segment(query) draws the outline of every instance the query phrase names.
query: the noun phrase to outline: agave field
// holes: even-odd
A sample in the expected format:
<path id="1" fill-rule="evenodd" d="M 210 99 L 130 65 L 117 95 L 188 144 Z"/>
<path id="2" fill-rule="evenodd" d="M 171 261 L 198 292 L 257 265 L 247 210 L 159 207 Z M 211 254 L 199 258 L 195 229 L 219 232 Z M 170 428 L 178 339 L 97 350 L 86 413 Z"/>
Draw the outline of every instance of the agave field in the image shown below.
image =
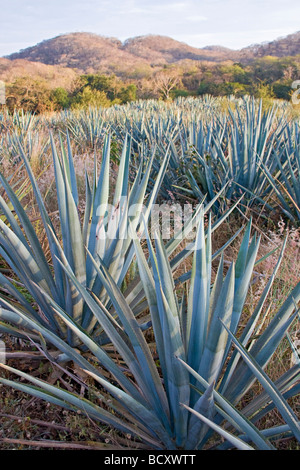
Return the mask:
<path id="1" fill-rule="evenodd" d="M 0 114 L 0 337 L 3 351 L 0 372 L 0 440 L 2 448 L 64 448 L 160 450 L 256 450 L 299 449 L 300 437 L 299 397 L 300 287 L 300 122 L 290 103 L 275 100 L 270 107 L 248 96 L 242 99 L 205 96 L 168 102 L 149 100 L 104 108 L 72 111 L 36 116 L 21 112 Z"/>

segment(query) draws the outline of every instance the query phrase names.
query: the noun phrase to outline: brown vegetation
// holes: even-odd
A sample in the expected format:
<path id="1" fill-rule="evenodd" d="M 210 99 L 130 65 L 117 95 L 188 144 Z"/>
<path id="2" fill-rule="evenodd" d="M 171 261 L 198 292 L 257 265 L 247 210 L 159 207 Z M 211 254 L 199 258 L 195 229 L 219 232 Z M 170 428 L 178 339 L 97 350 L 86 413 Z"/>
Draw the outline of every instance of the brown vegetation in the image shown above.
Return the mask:
<path id="1" fill-rule="evenodd" d="M 300 51 L 300 32 L 288 36 L 265 44 L 249 46 L 238 51 L 218 46 L 210 46 L 202 48 L 196 48 L 168 37 L 157 35 L 150 35 L 131 38 L 122 43 L 120 40 L 89 33 L 78 32 L 59 36 L 44 41 L 34 46 L 8 56 L 9 60 L 24 59 L 34 62 L 40 62 L 50 65 L 58 65 L 71 68 L 85 73 L 114 72 L 120 69 L 127 70 L 143 65 L 147 65 L 151 67 L 177 63 L 184 61 L 195 61 L 222 62 L 226 60 L 248 62 L 258 57 L 271 56 L 281 57 L 298 55 Z"/>

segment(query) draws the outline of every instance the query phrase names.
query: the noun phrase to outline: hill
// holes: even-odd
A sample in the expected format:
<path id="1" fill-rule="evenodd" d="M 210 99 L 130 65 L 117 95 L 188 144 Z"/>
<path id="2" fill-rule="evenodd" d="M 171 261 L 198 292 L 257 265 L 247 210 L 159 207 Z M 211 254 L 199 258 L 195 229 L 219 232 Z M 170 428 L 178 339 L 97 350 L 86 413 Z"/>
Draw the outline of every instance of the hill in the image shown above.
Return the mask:
<path id="1" fill-rule="evenodd" d="M 255 44 L 241 50 L 241 54 L 245 54 L 245 56 L 253 56 L 254 58 L 261 57 L 269 56 L 282 57 L 300 55 L 300 31 L 297 32 L 271 42 L 267 42 L 262 44 Z"/>
<path id="2" fill-rule="evenodd" d="M 168 37 L 156 35 L 147 35 L 129 39 L 123 44 L 123 49 L 129 52 L 133 55 L 149 62 L 152 64 L 175 63 L 183 60 L 208 61 L 217 62 L 237 58 L 239 54 L 235 51 L 224 48 L 196 48 Z"/>
<path id="3" fill-rule="evenodd" d="M 5 57 L 10 60 L 23 59 L 34 62 L 39 62 L 49 65 L 59 65 L 64 67 L 73 68 L 85 73 L 91 73 L 100 71 L 114 71 L 115 66 L 129 68 L 141 65 L 154 66 L 175 63 L 185 60 L 220 62 L 226 60 L 234 60 L 239 58 L 239 53 L 225 48 L 206 48 L 200 49 L 164 36 L 152 35 L 144 36 L 128 39 L 123 43 L 115 38 L 110 38 L 88 33 L 70 33 L 53 38 Z"/>
<path id="4" fill-rule="evenodd" d="M 207 46 L 203 48 L 197 48 L 165 36 L 155 35 L 140 36 L 128 39 L 123 43 L 118 39 L 106 37 L 95 34 L 83 32 L 65 34 L 45 40 L 38 44 L 7 56 L 9 60 L 21 59 L 33 62 L 38 62 L 48 65 L 56 65 L 73 69 L 84 73 L 125 71 L 142 65 L 150 67 L 178 63 L 182 61 L 202 61 L 218 63 L 224 61 L 234 61 L 249 62 L 259 57 L 270 56 L 282 57 L 287 56 L 294 56 L 300 54 L 300 32 L 295 33 L 268 43 L 257 44 L 238 50 L 233 50 L 220 46 Z"/>
<path id="5" fill-rule="evenodd" d="M 48 65 L 38 62 L 34 62 L 23 59 L 10 60 L 6 58 L 0 58 L 0 79 L 6 82 L 13 82 L 14 80 L 26 77 L 33 77 L 37 80 L 41 80 L 47 82 L 51 88 L 63 87 L 69 89 L 71 83 L 77 78 L 77 73 L 73 69 L 60 66 Z"/>
<path id="6" fill-rule="evenodd" d="M 118 40 L 114 38 L 107 38 L 88 33 L 74 33 L 63 35 L 43 41 L 35 46 L 24 49 L 17 53 L 7 56 L 9 60 L 24 59 L 35 62 L 40 62 L 49 65 L 58 65 L 74 69 L 87 73 L 97 72 L 100 68 L 103 70 L 110 67 L 111 63 L 125 62 L 130 62 L 135 59 L 122 50 L 122 43 Z"/>

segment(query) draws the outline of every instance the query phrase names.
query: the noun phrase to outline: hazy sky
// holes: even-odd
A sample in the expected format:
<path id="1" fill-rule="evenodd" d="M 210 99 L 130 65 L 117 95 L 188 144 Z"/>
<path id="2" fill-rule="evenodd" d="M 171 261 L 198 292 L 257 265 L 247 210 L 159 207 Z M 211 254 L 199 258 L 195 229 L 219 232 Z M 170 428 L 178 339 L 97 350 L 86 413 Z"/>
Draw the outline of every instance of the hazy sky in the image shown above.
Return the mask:
<path id="1" fill-rule="evenodd" d="M 295 0 L 146 0 L 50 0 L 46 1 L 40 0 L 0 0 L 0 56 L 9 54 L 60 34 L 77 31 L 95 33 L 124 40 L 131 37 L 149 34 L 156 34 L 168 36 L 196 47 L 216 44 L 237 49 L 256 43 L 272 40 L 300 30 L 300 2 Z"/>

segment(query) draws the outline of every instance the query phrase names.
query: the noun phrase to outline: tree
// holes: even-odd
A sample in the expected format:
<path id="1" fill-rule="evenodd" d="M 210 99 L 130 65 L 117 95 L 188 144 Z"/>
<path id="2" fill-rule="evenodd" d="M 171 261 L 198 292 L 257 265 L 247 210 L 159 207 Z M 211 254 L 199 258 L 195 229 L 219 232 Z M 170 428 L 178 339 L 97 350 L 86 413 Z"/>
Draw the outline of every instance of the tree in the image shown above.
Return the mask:
<path id="1" fill-rule="evenodd" d="M 275 97 L 279 99 L 283 99 L 289 101 L 291 98 L 292 89 L 290 84 L 285 83 L 274 83 L 273 86 L 273 90 Z"/>
<path id="2" fill-rule="evenodd" d="M 271 98 L 274 98 L 274 95 L 272 86 L 262 82 L 260 83 L 254 87 L 254 93 L 253 93 L 256 98 L 266 99 L 267 100 Z"/>
<path id="3" fill-rule="evenodd" d="M 82 91 L 76 94 L 72 103 L 71 108 L 88 108 L 89 106 L 102 107 L 109 107 L 111 104 L 111 102 L 104 91 L 93 90 L 87 85 Z"/>
<path id="4" fill-rule="evenodd" d="M 82 84 L 82 89 L 87 86 L 93 90 L 101 91 L 105 92 L 105 93 L 109 100 L 113 101 L 117 96 L 123 84 L 122 81 L 117 78 L 114 74 L 108 75 L 89 74 L 81 76 Z"/>
<path id="5" fill-rule="evenodd" d="M 218 84 L 211 82 L 210 82 L 203 80 L 200 84 L 200 85 L 197 91 L 197 94 L 202 95 L 207 94 L 212 95 L 216 95 L 216 96 L 220 94 L 220 88 Z"/>
<path id="6" fill-rule="evenodd" d="M 257 82 L 262 81 L 266 84 L 270 84 L 284 77 L 284 68 L 281 60 L 276 57 L 267 56 L 256 60 L 252 65 L 252 69 L 253 79 Z"/>
<path id="7" fill-rule="evenodd" d="M 249 72 L 245 69 L 243 65 L 239 63 L 235 63 L 232 65 L 225 65 L 220 67 L 220 71 L 222 75 L 223 80 L 227 82 L 231 82 L 243 84 L 249 84 L 250 82 L 250 76 Z"/>
<path id="8" fill-rule="evenodd" d="M 137 88 L 135 84 L 131 84 L 126 87 L 122 87 L 121 91 L 117 94 L 117 97 L 122 101 L 120 102 L 125 103 L 136 100 L 136 96 Z"/>
<path id="9" fill-rule="evenodd" d="M 59 87 L 51 91 L 50 97 L 51 101 L 53 101 L 55 109 L 56 110 L 64 109 L 69 107 L 71 102 L 71 100 L 68 93 L 64 88 L 60 87 Z"/>
<path id="10" fill-rule="evenodd" d="M 159 92 L 163 99 L 168 100 L 170 99 L 170 93 L 174 88 L 180 84 L 180 80 L 178 75 L 178 71 L 167 69 L 166 70 L 162 70 L 158 72 L 154 75 L 153 83 L 154 85 L 154 89 Z"/>
<path id="11" fill-rule="evenodd" d="M 25 76 L 26 77 L 20 77 L 16 79 L 11 83 L 7 84 L 6 91 L 6 105 L 10 111 L 21 108 L 25 111 L 29 111 L 37 113 L 37 114 L 53 110 L 53 104 L 50 98 L 51 90 L 46 81 Z"/>

